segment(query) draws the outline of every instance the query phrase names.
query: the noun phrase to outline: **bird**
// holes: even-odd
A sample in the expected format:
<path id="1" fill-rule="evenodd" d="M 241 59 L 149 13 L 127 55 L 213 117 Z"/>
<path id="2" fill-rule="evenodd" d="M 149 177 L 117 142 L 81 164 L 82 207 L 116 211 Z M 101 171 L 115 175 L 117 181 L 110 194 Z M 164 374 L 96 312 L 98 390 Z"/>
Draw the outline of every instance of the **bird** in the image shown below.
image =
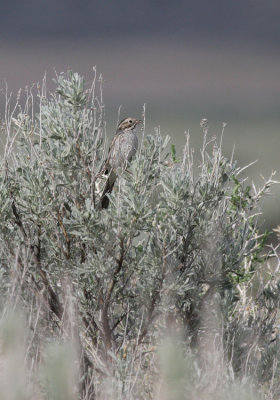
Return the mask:
<path id="1" fill-rule="evenodd" d="M 138 139 L 136 133 L 134 131 L 138 124 L 142 124 L 142 120 L 130 117 L 126 117 L 120 122 L 118 126 L 109 148 L 108 155 L 103 168 L 103 174 L 107 175 L 107 179 L 100 200 L 101 209 L 107 209 L 109 205 L 109 199 L 108 194 L 111 193 L 117 178 L 120 173 L 126 169 L 129 163 L 135 155 L 138 147 Z"/>

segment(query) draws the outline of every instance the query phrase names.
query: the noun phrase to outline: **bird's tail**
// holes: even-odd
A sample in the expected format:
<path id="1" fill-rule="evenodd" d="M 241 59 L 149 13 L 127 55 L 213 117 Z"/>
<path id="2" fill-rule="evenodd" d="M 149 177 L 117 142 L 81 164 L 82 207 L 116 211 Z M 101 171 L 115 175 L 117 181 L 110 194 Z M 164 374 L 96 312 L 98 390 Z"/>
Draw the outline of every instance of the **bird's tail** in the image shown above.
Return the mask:
<path id="1" fill-rule="evenodd" d="M 106 182 L 104 189 L 102 193 L 100 201 L 101 209 L 107 209 L 109 205 L 109 199 L 108 194 L 110 194 L 111 193 L 115 183 L 116 179 L 116 174 L 112 171 L 111 171 Z"/>

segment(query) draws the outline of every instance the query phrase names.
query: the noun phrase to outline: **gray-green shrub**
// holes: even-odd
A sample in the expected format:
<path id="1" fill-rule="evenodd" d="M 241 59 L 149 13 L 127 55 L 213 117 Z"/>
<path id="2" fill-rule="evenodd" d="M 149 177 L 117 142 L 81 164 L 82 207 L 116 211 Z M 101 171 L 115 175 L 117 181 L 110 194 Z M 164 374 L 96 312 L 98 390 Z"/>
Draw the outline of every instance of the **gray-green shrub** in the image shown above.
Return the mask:
<path id="1" fill-rule="evenodd" d="M 82 77 L 70 71 L 57 77 L 55 93 L 47 95 L 45 82 L 29 91 L 24 106 L 18 96 L 14 106 L 8 95 L 1 127 L 5 140 L 0 179 L 0 251 L 2 308 L 21 306 L 27 315 L 32 333 L 26 356 L 40 364 L 36 354 L 46 341 L 62 338 L 75 344 L 80 367 L 80 398 L 154 399 L 161 377 L 157 355 L 160 342 L 166 337 L 177 337 L 185 364 L 191 363 L 192 377 L 172 398 L 202 398 L 205 388 L 209 389 L 208 397 L 231 396 L 230 386 L 251 379 L 258 388 L 274 398 L 279 395 L 278 338 L 271 342 L 279 302 L 279 277 L 268 268 L 264 271 L 264 235 L 259 234 L 256 223 L 260 212 L 259 201 L 273 183 L 272 176 L 258 192 L 242 178 L 242 170 L 235 162 L 224 157 L 216 140 L 208 138 L 208 125 L 206 119 L 201 122 L 202 146 L 199 161 L 194 156 L 187 136 L 181 159 L 177 157 L 174 146 L 168 155 L 170 137 L 163 138 L 158 130 L 152 134 L 142 133 L 142 141 L 136 158 L 118 180 L 112 193 L 108 210 L 100 210 L 99 201 L 103 178 L 100 173 L 106 154 L 106 141 L 102 95 L 95 76 L 92 86 L 87 89 Z"/>

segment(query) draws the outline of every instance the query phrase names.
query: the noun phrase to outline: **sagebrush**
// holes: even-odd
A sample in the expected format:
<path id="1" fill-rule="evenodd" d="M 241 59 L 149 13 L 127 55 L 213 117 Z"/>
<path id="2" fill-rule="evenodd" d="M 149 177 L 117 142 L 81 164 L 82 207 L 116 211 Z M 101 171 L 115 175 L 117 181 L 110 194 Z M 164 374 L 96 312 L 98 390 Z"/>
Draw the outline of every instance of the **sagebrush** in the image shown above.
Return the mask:
<path id="1" fill-rule="evenodd" d="M 22 94 L 15 99 L 7 94 L 5 111 L 1 126 L 5 146 L 1 163 L 0 244 L 2 317 L 14 310 L 24 314 L 28 327 L 23 347 L 25 371 L 31 371 L 28 380 L 33 398 L 130 399 L 152 399 L 253 398 L 258 391 L 261 398 L 279 398 L 279 338 L 275 333 L 279 300 L 279 263 L 269 264 L 270 257 L 278 255 L 265 247 L 266 236 L 258 231 L 257 222 L 261 212 L 260 201 L 274 183 L 273 174 L 260 190 L 248 184 L 236 162 L 222 156 L 221 141 L 209 137 L 208 122 L 202 119 L 200 132 L 202 139 L 200 155 L 192 153 L 189 134 L 182 155 L 178 156 L 170 138 L 162 136 L 159 130 L 149 133 L 144 130 L 139 133 L 141 145 L 134 160 L 118 179 L 110 198 L 109 210 L 100 210 L 99 203 L 104 178 L 100 173 L 107 154 L 107 141 L 102 90 L 95 75 L 91 86 L 87 88 L 82 77 L 69 71 L 56 77 L 56 92 L 48 94 L 45 81 L 26 92 L 26 101 L 22 104 Z M 68 351 L 55 347 L 46 354 L 45 347 L 52 341 L 70 343 L 73 353 L 67 362 Z M 64 382 L 66 365 L 72 365 L 70 382 L 60 387 L 56 381 Z M 45 385 L 37 376 L 42 367 L 48 379 Z M 59 355 L 52 365 L 52 355 Z"/>

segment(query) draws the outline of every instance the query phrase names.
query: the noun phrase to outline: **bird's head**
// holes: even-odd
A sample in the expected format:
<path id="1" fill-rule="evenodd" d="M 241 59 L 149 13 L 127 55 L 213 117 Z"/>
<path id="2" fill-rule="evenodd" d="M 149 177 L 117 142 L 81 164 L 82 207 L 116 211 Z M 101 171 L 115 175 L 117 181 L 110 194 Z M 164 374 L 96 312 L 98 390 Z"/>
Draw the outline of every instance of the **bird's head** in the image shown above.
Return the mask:
<path id="1" fill-rule="evenodd" d="M 118 130 L 124 131 L 131 130 L 135 129 L 135 128 L 138 124 L 142 123 L 142 120 L 140 120 L 130 117 L 123 119 L 120 123 L 118 127 Z"/>

